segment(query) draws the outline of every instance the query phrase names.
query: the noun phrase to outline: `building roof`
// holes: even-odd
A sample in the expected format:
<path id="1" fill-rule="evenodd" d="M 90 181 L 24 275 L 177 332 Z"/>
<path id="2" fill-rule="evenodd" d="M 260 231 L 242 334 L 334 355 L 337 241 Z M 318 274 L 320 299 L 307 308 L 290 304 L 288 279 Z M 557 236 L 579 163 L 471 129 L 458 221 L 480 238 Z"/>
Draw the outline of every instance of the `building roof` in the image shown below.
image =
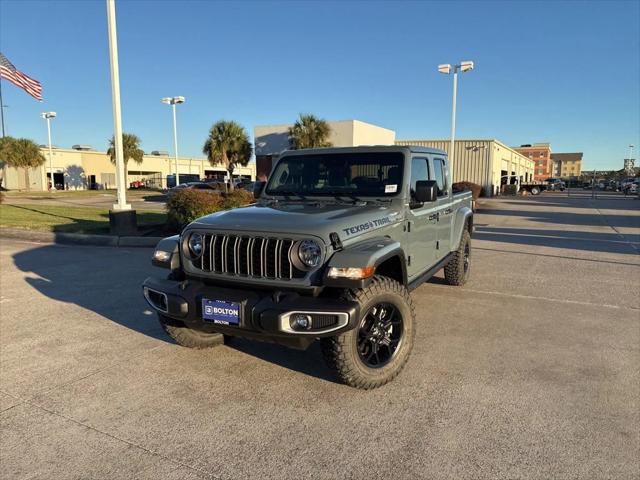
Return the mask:
<path id="1" fill-rule="evenodd" d="M 582 160 L 583 156 L 583 152 L 576 152 L 572 153 L 552 153 L 550 157 L 554 160 L 565 161 L 577 161 Z"/>

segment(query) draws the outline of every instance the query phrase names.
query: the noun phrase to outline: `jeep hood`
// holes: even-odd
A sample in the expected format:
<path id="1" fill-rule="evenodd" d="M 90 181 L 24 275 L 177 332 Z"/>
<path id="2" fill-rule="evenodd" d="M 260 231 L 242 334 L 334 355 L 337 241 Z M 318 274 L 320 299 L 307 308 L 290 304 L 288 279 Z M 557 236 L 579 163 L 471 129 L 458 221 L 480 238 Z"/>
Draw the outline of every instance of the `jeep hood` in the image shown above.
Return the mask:
<path id="1" fill-rule="evenodd" d="M 343 241 L 384 227 L 400 220 L 399 209 L 391 205 L 311 204 L 307 203 L 284 202 L 271 204 L 258 204 L 215 213 L 200 218 L 191 224 L 189 228 L 205 228 L 215 230 L 257 232 L 267 232 L 275 234 L 288 234 L 311 235 L 320 237 L 327 243 L 331 232 L 337 232 Z"/>

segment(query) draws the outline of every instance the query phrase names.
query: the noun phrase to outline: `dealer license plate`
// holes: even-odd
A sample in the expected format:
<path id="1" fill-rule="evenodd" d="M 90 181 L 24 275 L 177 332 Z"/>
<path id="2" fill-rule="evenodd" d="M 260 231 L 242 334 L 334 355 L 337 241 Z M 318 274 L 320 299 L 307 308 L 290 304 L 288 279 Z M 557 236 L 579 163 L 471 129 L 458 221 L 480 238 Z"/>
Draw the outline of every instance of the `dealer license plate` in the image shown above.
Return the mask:
<path id="1" fill-rule="evenodd" d="M 211 300 L 204 298 L 202 300 L 202 312 L 204 320 L 219 324 L 230 325 L 239 325 L 240 319 L 240 304 L 221 300 Z"/>

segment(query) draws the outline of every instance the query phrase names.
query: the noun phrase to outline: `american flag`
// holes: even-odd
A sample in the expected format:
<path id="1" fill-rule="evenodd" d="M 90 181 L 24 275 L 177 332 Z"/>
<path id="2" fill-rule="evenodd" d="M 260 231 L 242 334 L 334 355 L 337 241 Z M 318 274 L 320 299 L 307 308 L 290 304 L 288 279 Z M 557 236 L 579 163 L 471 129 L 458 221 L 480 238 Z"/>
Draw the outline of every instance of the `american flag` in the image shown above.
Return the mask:
<path id="1" fill-rule="evenodd" d="M 22 89 L 37 100 L 42 101 L 42 87 L 39 81 L 35 80 L 18 70 L 16 68 L 1 52 L 0 55 L 0 79 L 6 79 Z"/>

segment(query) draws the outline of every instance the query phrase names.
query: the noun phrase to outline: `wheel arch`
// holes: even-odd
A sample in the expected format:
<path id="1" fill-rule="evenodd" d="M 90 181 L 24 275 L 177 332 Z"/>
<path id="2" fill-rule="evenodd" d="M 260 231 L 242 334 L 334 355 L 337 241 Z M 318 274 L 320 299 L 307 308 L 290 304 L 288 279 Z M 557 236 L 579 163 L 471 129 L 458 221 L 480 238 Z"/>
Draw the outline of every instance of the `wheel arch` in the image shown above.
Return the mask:
<path id="1" fill-rule="evenodd" d="M 393 279 L 406 286 L 408 282 L 405 253 L 400 242 L 387 237 L 375 237 L 355 244 L 336 252 L 330 259 L 325 269 L 324 284 L 329 287 L 352 288 L 364 288 L 371 282 L 373 276 L 363 280 L 333 279 L 327 277 L 330 267 L 343 268 L 351 267 L 358 268 L 373 266 L 375 275 L 383 275 Z"/>

